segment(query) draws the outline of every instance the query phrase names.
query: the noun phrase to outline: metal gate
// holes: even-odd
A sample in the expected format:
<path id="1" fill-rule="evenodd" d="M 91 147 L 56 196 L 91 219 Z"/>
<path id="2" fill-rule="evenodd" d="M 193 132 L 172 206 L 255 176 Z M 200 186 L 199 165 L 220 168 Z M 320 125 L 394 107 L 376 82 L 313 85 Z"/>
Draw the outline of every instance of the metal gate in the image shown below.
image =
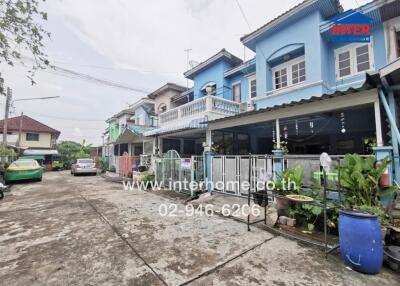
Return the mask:
<path id="1" fill-rule="evenodd" d="M 248 190 L 252 191 L 265 189 L 265 183 L 273 177 L 273 161 L 272 156 L 266 155 L 211 155 L 211 181 L 213 186 L 213 190 L 219 192 L 240 196 L 247 196 Z"/>
<path id="2" fill-rule="evenodd" d="M 181 159 L 177 151 L 173 150 L 169 150 L 168 152 L 163 155 L 163 157 L 156 160 L 156 165 L 155 180 L 161 187 L 166 188 L 173 189 L 173 187 L 177 185 L 175 182 L 180 182 L 181 178 L 181 171 L 180 173 L 181 165 Z"/>
<path id="3" fill-rule="evenodd" d="M 138 156 L 131 156 L 126 152 L 124 152 L 124 154 L 118 158 L 118 172 L 121 177 L 128 177 L 132 176 L 132 172 L 140 165 L 140 157 Z"/>
<path id="4" fill-rule="evenodd" d="M 192 156 L 189 158 L 181 158 L 175 150 L 170 150 L 162 156 L 164 157 L 155 160 L 155 164 L 156 168 L 155 173 L 155 179 L 158 185 L 166 189 L 188 193 L 192 195 L 195 190 L 190 188 L 190 184 L 193 180 L 198 184 L 204 180 L 204 161 L 203 156 Z"/>

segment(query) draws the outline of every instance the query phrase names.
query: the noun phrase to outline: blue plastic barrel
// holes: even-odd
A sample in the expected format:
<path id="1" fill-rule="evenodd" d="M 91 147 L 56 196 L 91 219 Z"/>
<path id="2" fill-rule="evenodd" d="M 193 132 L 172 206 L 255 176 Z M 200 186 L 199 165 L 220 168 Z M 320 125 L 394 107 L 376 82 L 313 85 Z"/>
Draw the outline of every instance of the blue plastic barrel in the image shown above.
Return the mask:
<path id="1" fill-rule="evenodd" d="M 371 274 L 378 273 L 382 266 L 384 256 L 383 255 L 383 247 L 380 224 L 377 216 L 371 213 L 355 210 L 341 210 L 339 216 L 339 238 L 341 255 L 346 265 L 356 271 Z"/>

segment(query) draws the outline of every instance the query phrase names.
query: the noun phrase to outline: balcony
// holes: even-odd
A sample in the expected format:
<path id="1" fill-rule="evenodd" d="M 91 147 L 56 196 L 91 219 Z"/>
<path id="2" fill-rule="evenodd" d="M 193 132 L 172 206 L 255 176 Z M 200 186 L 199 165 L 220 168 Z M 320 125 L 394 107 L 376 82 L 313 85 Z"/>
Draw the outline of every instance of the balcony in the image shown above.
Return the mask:
<path id="1" fill-rule="evenodd" d="M 224 117 L 238 114 L 240 109 L 240 104 L 220 97 L 214 96 L 209 95 L 195 100 L 190 102 L 167 111 L 159 115 L 159 123 L 160 127 L 168 126 L 173 125 L 177 123 L 187 122 L 194 119 L 202 117 L 207 116 L 208 120 L 212 120 Z"/>

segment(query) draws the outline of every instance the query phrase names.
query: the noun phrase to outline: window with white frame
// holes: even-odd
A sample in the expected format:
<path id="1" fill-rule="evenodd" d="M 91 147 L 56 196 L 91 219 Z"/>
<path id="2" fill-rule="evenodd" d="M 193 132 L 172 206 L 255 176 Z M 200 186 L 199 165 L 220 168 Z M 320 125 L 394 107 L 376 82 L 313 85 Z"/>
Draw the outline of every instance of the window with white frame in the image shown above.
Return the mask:
<path id="1" fill-rule="evenodd" d="M 275 89 L 280 89 L 278 88 L 286 87 L 287 85 L 287 68 L 283 68 L 274 72 L 275 85 Z"/>
<path id="2" fill-rule="evenodd" d="M 297 83 L 305 81 L 305 62 L 304 60 L 300 62 L 292 65 L 292 84 L 297 84 Z"/>
<path id="3" fill-rule="evenodd" d="M 256 88 L 256 76 L 254 75 L 249 77 L 248 76 L 249 88 L 249 99 L 256 97 L 257 93 Z"/>
<path id="4" fill-rule="evenodd" d="M 373 56 L 371 45 L 368 43 L 363 43 L 361 44 L 354 44 L 348 45 L 342 48 L 335 50 L 336 74 L 337 79 L 346 78 L 344 77 L 355 75 L 369 70 L 373 68 Z"/>
<path id="5" fill-rule="evenodd" d="M 305 62 L 304 57 L 300 57 L 284 63 L 277 66 L 272 69 L 273 85 L 273 89 L 278 89 L 283 88 L 303 82 L 306 80 L 305 66 Z"/>

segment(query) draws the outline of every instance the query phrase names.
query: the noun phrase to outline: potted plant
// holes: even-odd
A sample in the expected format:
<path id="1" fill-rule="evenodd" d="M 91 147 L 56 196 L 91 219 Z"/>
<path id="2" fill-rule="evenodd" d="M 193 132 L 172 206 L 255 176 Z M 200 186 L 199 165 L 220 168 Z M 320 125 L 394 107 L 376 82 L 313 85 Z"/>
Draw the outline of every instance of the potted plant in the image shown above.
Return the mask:
<path id="1" fill-rule="evenodd" d="M 367 273 L 376 273 L 380 270 L 383 260 L 383 244 L 381 243 L 382 237 L 382 225 L 385 226 L 386 222 L 386 214 L 380 200 L 380 196 L 385 196 L 389 192 L 394 192 L 395 188 L 381 188 L 379 181 L 390 163 L 389 159 L 381 160 L 379 164 L 375 164 L 375 158 L 372 157 L 364 158 L 357 154 L 347 154 L 340 166 L 340 186 L 345 189 L 346 193 L 344 205 L 347 209 L 340 211 L 339 218 L 339 236 L 341 252 L 342 257 L 346 264 L 356 271 Z M 363 257 L 362 263 L 355 258 Z"/>
<path id="2" fill-rule="evenodd" d="M 277 208 L 281 213 L 287 211 L 291 205 L 291 201 L 283 197 L 289 194 L 299 194 L 300 191 L 303 184 L 304 178 L 304 173 L 302 167 L 298 165 L 292 168 L 288 168 L 281 173 L 278 177 L 278 179 L 274 181 L 275 187 L 273 191 L 278 195 L 276 198 Z"/>
<path id="3" fill-rule="evenodd" d="M 344 204 L 346 208 L 356 209 L 364 211 L 368 211 L 377 214 L 380 220 L 381 224 L 385 225 L 387 222 L 387 216 L 380 200 L 380 198 L 395 192 L 396 188 L 395 187 L 383 188 L 380 185 L 380 179 L 385 173 L 387 168 L 390 163 L 389 159 L 380 160 L 379 164 L 375 164 L 375 158 L 372 157 L 364 158 L 357 154 L 347 154 L 344 159 L 340 167 L 340 186 L 346 190 L 346 194 Z"/>

